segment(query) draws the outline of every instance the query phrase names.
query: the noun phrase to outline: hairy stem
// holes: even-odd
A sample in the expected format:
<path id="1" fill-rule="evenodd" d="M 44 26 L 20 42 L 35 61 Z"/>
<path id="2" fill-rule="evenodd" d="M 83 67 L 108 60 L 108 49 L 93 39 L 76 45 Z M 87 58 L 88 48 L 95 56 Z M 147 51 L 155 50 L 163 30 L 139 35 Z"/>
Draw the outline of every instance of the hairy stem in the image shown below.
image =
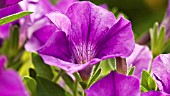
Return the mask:
<path id="1" fill-rule="evenodd" d="M 127 66 L 126 59 L 125 58 L 117 57 L 116 58 L 116 66 L 117 72 L 124 74 L 127 74 Z"/>

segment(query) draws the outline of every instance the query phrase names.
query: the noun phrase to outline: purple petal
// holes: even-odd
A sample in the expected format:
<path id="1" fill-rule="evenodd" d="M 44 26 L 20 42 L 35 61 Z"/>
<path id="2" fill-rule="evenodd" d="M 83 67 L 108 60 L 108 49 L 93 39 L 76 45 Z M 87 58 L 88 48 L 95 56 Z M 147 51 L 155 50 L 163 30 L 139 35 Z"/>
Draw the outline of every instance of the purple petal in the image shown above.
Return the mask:
<path id="1" fill-rule="evenodd" d="M 132 66 L 135 66 L 135 70 L 134 75 L 140 78 L 141 77 L 141 73 L 143 69 L 147 70 L 151 62 L 152 58 L 152 54 L 148 47 L 147 46 L 143 46 L 136 44 L 135 43 L 135 48 L 132 54 L 127 58 L 127 62 L 129 66 L 132 64 Z"/>
<path id="2" fill-rule="evenodd" d="M 71 62 L 71 54 L 68 48 L 69 48 L 68 41 L 66 37 L 66 34 L 64 32 L 60 31 L 56 32 L 53 33 L 53 34 L 42 48 L 39 50 L 38 51 L 39 54 L 47 55 L 52 56 L 56 58 L 58 58 L 65 61 Z"/>
<path id="3" fill-rule="evenodd" d="M 170 38 L 170 0 L 168 0 L 168 7 L 166 13 L 166 15 L 162 23 L 162 25 L 164 25 L 166 29 L 166 39 Z"/>
<path id="4" fill-rule="evenodd" d="M 108 8 L 107 4 L 101 4 L 100 6 L 106 9 L 108 9 Z"/>
<path id="5" fill-rule="evenodd" d="M 70 5 L 74 2 L 79 1 L 77 0 L 59 0 L 56 5 L 57 10 L 58 8 L 62 13 L 66 13 L 65 12 Z"/>
<path id="6" fill-rule="evenodd" d="M 17 4 L 12 6 L 11 6 L 7 8 L 1 9 L 0 10 L 0 18 L 2 18 L 9 15 L 16 13 L 21 11 L 21 9 L 19 5 Z M 11 1 L 12 1 L 13 0 L 11 0 Z"/>
<path id="7" fill-rule="evenodd" d="M 156 76 L 158 82 L 159 81 L 162 85 L 163 89 L 160 88 L 160 90 L 164 90 L 163 91 L 170 94 L 170 54 L 162 54 L 158 56 L 154 59 L 154 60 L 152 64 L 152 71 L 155 76 Z"/>
<path id="8" fill-rule="evenodd" d="M 77 2 L 71 5 L 68 9 L 66 13 L 66 14 L 70 20 L 72 25 L 71 24 L 71 28 L 72 30 L 68 33 L 69 35 L 70 45 L 76 59 L 80 58 L 78 59 L 81 59 L 76 61 L 79 63 L 86 62 L 95 57 L 97 53 L 98 50 L 97 50 L 101 42 L 109 29 L 116 21 L 116 20 L 113 14 L 105 9 L 101 7 L 95 5 L 89 2 L 85 2 L 85 1 L 83 2 Z M 83 59 L 85 60 L 82 60 Z"/>
<path id="9" fill-rule="evenodd" d="M 135 43 L 132 29 L 130 21 L 127 20 L 122 17 L 120 17 L 116 23 L 111 27 L 107 33 L 107 34 L 100 45 L 99 48 L 100 49 L 98 54 L 97 55 L 98 58 L 103 58 L 103 59 L 107 58 L 111 58 L 112 56 L 112 58 L 118 56 L 124 58 L 128 57 L 132 52 L 135 46 Z"/>
<path id="10" fill-rule="evenodd" d="M 0 38 L 3 38 L 4 39 L 8 37 L 10 32 L 10 27 L 11 23 L 9 24 L 7 24 L 0 26 Z"/>
<path id="11" fill-rule="evenodd" d="M 6 57 L 2 56 L 0 56 L 0 82 L 1 80 L 0 85 L 0 95 L 3 96 L 28 96 L 28 94 L 26 90 L 25 89 L 24 84 L 23 86 L 22 81 L 19 76 L 15 71 L 11 70 L 6 70 L 4 69 L 4 65 L 6 61 Z"/>
<path id="12" fill-rule="evenodd" d="M 169 94 L 164 93 L 156 91 L 148 91 L 150 92 L 145 92 L 141 93 L 141 96 L 170 96 Z"/>
<path id="13" fill-rule="evenodd" d="M 96 59 L 98 58 L 93 59 L 88 62 L 84 64 L 77 64 L 70 62 L 62 60 L 58 58 L 54 57 L 54 55 L 49 55 L 43 54 L 39 52 L 39 53 L 43 59 L 45 63 L 51 65 L 56 66 L 66 71 L 71 74 L 79 71 L 82 70 L 87 67 L 91 65 L 97 64 L 97 63 L 101 61 L 101 59 Z"/>
<path id="14" fill-rule="evenodd" d="M 70 30 L 71 26 L 71 23 L 68 17 L 65 15 L 57 11 L 53 12 L 52 12 L 48 14 L 45 15 L 56 25 L 57 29 L 63 31 L 67 34 L 68 34 L 68 33 L 71 29 Z"/>
<path id="15" fill-rule="evenodd" d="M 88 96 L 130 96 L 128 95 L 133 96 L 138 96 L 140 95 L 139 80 L 136 78 L 132 76 L 128 76 L 117 73 L 113 71 L 110 74 L 93 84 L 88 90 L 85 90 L 85 91 L 87 95 Z"/>
<path id="16" fill-rule="evenodd" d="M 26 44 L 25 47 L 27 51 L 34 52 L 41 48 L 46 42 L 50 37 L 56 30 L 56 28 L 52 23 L 51 25 L 47 25 L 39 29 L 33 33 L 33 34 Z"/>
<path id="17" fill-rule="evenodd" d="M 0 5 L 0 9 L 6 7 L 13 5 L 21 1 L 22 0 L 1 0 Z"/>

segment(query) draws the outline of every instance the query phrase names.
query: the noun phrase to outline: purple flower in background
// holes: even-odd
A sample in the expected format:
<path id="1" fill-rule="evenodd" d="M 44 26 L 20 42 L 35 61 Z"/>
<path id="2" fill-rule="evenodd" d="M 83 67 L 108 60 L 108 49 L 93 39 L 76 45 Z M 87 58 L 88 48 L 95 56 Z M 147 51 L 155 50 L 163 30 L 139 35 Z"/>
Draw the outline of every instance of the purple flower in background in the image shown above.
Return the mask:
<path id="1" fill-rule="evenodd" d="M 139 88 L 140 84 L 139 81 L 136 77 L 123 75 L 124 74 L 115 73 L 117 72 L 112 71 L 111 73 L 95 83 L 87 90 L 85 90 L 85 91 L 87 95 L 88 96 L 140 96 L 140 86 Z"/>
<path id="2" fill-rule="evenodd" d="M 159 85 L 158 84 L 159 89 L 166 93 L 170 94 L 170 54 L 162 54 L 158 56 L 154 59 L 154 60 L 152 64 L 152 73 L 153 73 L 155 77 L 157 82 Z"/>
<path id="3" fill-rule="evenodd" d="M 47 25 L 39 29 L 33 33 L 31 37 L 28 41 L 25 46 L 26 50 L 30 52 L 35 52 L 40 48 L 42 47 L 40 46 L 43 46 L 53 33 L 54 32 L 56 31 L 56 27 L 52 24 L 48 24 L 50 25 Z"/>
<path id="4" fill-rule="evenodd" d="M 5 7 L 7 7 L 15 4 L 21 1 L 22 0 L 1 0 L 0 3 L 0 10 Z"/>
<path id="5" fill-rule="evenodd" d="M 58 8 L 62 13 L 66 13 L 65 12 L 70 5 L 71 4 L 74 2 L 79 1 L 77 0 L 58 0 L 57 4 L 56 5 L 57 10 Z"/>
<path id="6" fill-rule="evenodd" d="M 148 92 L 144 92 L 140 95 L 143 96 L 170 96 L 170 95 L 162 92 L 154 91 L 150 91 Z"/>
<path id="7" fill-rule="evenodd" d="M 83 1 L 85 2 L 77 2 L 72 4 L 68 9 L 65 14 L 62 14 L 58 12 L 53 12 L 49 14 L 47 14 L 47 17 L 58 27 L 56 28 L 60 30 L 61 31 L 55 32 L 53 34 L 46 43 L 38 52 L 42 57 L 46 63 L 52 65 L 57 66 L 71 73 L 73 73 L 83 69 L 89 66 L 96 64 L 102 60 L 115 57 L 120 57 L 124 58 L 129 56 L 132 52 L 134 48 L 134 38 L 132 30 L 130 21 L 127 20 L 120 16 L 118 20 L 117 21 L 114 15 L 110 12 L 103 8 L 95 5 L 87 1 Z"/>
<path id="8" fill-rule="evenodd" d="M 151 62 L 152 58 L 152 54 L 148 47 L 147 46 L 143 46 L 141 45 L 135 44 L 135 48 L 132 54 L 127 58 L 127 62 L 130 67 L 131 63 L 133 67 L 134 65 L 135 67 L 134 75 L 140 78 L 141 76 L 142 71 L 143 69 L 147 70 Z"/>
<path id="9" fill-rule="evenodd" d="M 167 10 L 166 15 L 162 23 L 162 25 L 164 25 L 166 29 L 166 38 L 167 40 L 170 36 L 170 0 L 168 0 L 168 6 Z"/>
<path id="10" fill-rule="evenodd" d="M 4 68 L 6 61 L 6 57 L 4 56 L 0 56 L 0 95 L 3 96 L 29 96 L 23 84 L 22 85 L 22 81 L 18 74 L 14 71 L 12 70 L 5 70 Z"/>
<path id="11" fill-rule="evenodd" d="M 30 1 L 26 3 L 28 4 L 23 4 L 27 6 L 27 8 L 25 9 L 32 10 L 34 13 L 31 15 L 30 15 L 32 23 L 30 24 L 32 25 L 28 25 L 28 22 L 25 22 L 25 27 L 22 27 L 22 31 L 29 31 L 28 32 L 28 37 L 30 38 L 28 42 L 26 43 L 25 47 L 27 51 L 34 52 L 42 46 L 48 39 L 56 29 L 52 23 L 45 17 L 45 14 L 51 11 L 55 10 L 59 10 L 64 13 L 68 6 L 72 3 L 78 0 L 60 0 L 55 4 L 57 5 L 52 5 L 49 0 L 40 0 L 37 2 L 31 2 L 31 0 L 28 0 Z M 41 38 L 45 37 L 45 39 L 41 39 Z M 26 25 L 28 29 L 26 30 Z M 48 30 L 45 29 L 47 28 Z"/>
<path id="12" fill-rule="evenodd" d="M 88 96 L 170 96 L 170 95 L 168 95 L 168 94 L 156 91 L 152 91 L 141 93 L 140 90 L 140 84 L 139 79 L 133 76 L 127 76 L 113 71 L 111 72 L 110 73 L 110 74 L 106 76 L 92 85 L 89 89 L 85 90 L 86 95 Z"/>

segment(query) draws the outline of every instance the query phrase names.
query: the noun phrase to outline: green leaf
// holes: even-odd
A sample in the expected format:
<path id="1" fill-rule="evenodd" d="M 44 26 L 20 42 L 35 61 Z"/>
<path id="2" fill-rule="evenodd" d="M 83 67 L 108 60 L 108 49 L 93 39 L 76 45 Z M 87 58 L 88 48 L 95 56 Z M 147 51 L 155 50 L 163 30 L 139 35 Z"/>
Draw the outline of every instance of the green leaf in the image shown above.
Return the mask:
<path id="1" fill-rule="evenodd" d="M 65 92 L 65 96 L 72 96 L 69 92 Z"/>
<path id="2" fill-rule="evenodd" d="M 155 55 L 157 55 L 155 53 L 157 49 L 157 45 L 156 47 L 157 43 L 158 31 L 158 23 L 157 21 L 154 25 L 154 27 L 149 30 L 150 32 L 151 42 L 151 46 L 152 54 Z"/>
<path id="3" fill-rule="evenodd" d="M 145 70 L 143 70 L 142 75 L 141 86 L 142 86 L 148 91 L 153 90 L 157 90 L 157 87 L 156 83 L 149 73 Z M 142 91 L 142 90 L 141 89 L 141 91 Z"/>
<path id="4" fill-rule="evenodd" d="M 64 89 L 57 84 L 44 78 L 38 76 L 37 78 L 38 90 L 38 95 L 36 96 L 66 96 L 66 93 L 68 95 Z"/>
<path id="5" fill-rule="evenodd" d="M 37 74 L 37 76 L 40 76 L 45 78 L 51 80 L 53 79 L 53 75 L 51 67 L 43 62 L 42 58 L 37 54 L 36 53 L 32 53 L 32 61 L 35 68 L 35 70 Z"/>
<path id="6" fill-rule="evenodd" d="M 73 74 L 77 81 L 80 82 L 82 81 L 81 76 L 80 78 L 79 72 L 78 74 L 77 72 Z"/>
<path id="7" fill-rule="evenodd" d="M 131 67 L 128 73 L 128 75 L 133 75 L 133 74 L 135 70 L 135 66 Z"/>
<path id="8" fill-rule="evenodd" d="M 79 83 L 83 89 L 86 89 L 88 87 L 86 82 L 82 81 L 83 82 L 79 82 Z"/>
<path id="9" fill-rule="evenodd" d="M 37 96 L 37 82 L 31 77 L 26 77 L 28 76 L 24 77 L 23 81 L 27 88 L 31 94 L 29 95 L 33 96 Z"/>
<path id="10" fill-rule="evenodd" d="M 113 70 L 110 65 L 109 63 L 111 63 L 107 61 L 109 60 L 104 60 L 100 62 L 100 64 L 99 69 L 100 67 L 102 71 L 101 74 L 102 77 L 107 75 L 109 73 L 111 73 L 109 72 Z M 114 64 L 113 62 L 112 64 Z"/>
<path id="11" fill-rule="evenodd" d="M 68 74 L 63 74 L 62 77 L 64 81 L 73 92 L 74 92 L 75 88 L 75 83 L 72 79 Z"/>
<path id="12" fill-rule="evenodd" d="M 101 72 L 101 69 L 100 69 L 92 76 L 88 85 L 88 87 L 92 85 L 98 78 Z"/>
<path id="13" fill-rule="evenodd" d="M 148 92 L 148 90 L 144 87 L 142 85 L 140 86 L 141 92 Z"/>
<path id="14" fill-rule="evenodd" d="M 94 75 L 99 68 L 100 64 L 101 63 L 97 64 L 94 66 L 92 74 Z"/>
<path id="15" fill-rule="evenodd" d="M 19 44 L 18 46 L 19 42 L 19 27 L 17 26 L 12 27 L 14 26 L 12 26 L 10 34 L 9 43 L 9 52 L 11 57 L 14 57 L 18 52 L 18 48 Z"/>
<path id="16" fill-rule="evenodd" d="M 164 43 L 165 35 L 166 34 L 165 31 L 166 33 L 165 28 L 164 26 L 162 27 L 161 28 L 158 38 L 157 42 L 157 46 L 160 47 L 157 49 L 161 49 Z"/>
<path id="17" fill-rule="evenodd" d="M 112 70 L 116 70 L 116 63 L 114 58 L 109 59 L 107 60 L 109 65 Z"/>
<path id="18" fill-rule="evenodd" d="M 34 12 L 21 12 L 14 14 L 4 17 L 0 19 L 0 25 L 2 25 L 6 24 L 10 22 L 12 22 L 18 19 L 33 13 Z"/>

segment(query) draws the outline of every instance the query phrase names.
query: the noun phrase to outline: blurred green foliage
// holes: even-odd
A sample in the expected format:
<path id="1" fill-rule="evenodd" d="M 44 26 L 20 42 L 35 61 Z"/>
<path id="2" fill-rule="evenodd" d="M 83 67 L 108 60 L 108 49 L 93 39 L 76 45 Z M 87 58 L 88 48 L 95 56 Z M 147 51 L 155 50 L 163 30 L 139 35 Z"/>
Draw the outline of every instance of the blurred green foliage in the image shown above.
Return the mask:
<path id="1" fill-rule="evenodd" d="M 100 5 L 98 4 L 106 3 L 108 5 L 109 9 L 111 9 L 115 7 L 117 8 L 119 12 L 122 12 L 126 14 L 131 22 L 132 22 L 133 29 L 135 36 L 136 39 L 145 33 L 149 31 L 148 29 L 157 21 L 157 22 L 161 22 L 164 17 L 167 5 L 167 0 L 90 0 L 94 3 Z"/>

